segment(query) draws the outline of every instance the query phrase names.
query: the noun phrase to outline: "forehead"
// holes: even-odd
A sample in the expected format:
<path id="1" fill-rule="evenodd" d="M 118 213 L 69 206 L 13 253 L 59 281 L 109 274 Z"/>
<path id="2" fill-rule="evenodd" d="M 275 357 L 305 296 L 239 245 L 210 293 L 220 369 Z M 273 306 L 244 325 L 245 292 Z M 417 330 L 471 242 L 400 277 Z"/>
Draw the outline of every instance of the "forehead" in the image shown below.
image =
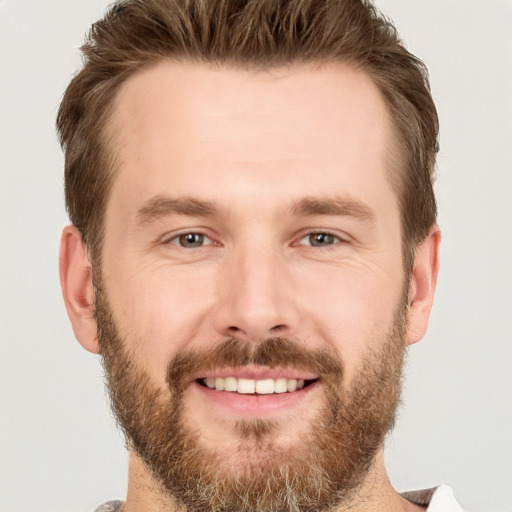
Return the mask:
<path id="1" fill-rule="evenodd" d="M 173 195 L 200 195 L 211 196 L 214 190 L 220 201 L 226 200 L 235 187 L 248 187 L 264 196 L 277 189 L 304 196 L 306 187 L 311 195 L 325 195 L 327 188 L 340 185 L 347 190 L 332 191 L 356 195 L 379 196 L 384 185 L 390 193 L 391 169 L 394 165 L 394 129 L 385 103 L 379 90 L 365 73 L 339 64 L 302 64 L 260 71 L 186 62 L 164 61 L 133 76 L 124 83 L 117 95 L 109 128 L 118 165 L 112 194 L 124 194 L 126 200 L 135 202 L 163 193 L 171 187 Z"/>

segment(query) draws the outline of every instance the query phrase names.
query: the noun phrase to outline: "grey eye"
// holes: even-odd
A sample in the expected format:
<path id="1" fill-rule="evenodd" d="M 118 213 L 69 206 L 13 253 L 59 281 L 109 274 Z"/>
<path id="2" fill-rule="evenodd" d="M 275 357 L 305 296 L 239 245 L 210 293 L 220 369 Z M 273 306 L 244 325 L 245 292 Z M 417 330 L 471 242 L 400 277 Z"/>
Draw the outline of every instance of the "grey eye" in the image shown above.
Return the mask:
<path id="1" fill-rule="evenodd" d="M 205 235 L 198 233 L 188 233 L 180 235 L 176 239 L 178 244 L 185 248 L 193 248 L 200 247 L 206 244 L 208 239 Z"/>
<path id="2" fill-rule="evenodd" d="M 336 243 L 340 240 L 335 236 L 329 233 L 311 233 L 302 239 L 302 242 L 306 245 L 310 245 L 316 247 L 323 247 L 331 245 Z"/>

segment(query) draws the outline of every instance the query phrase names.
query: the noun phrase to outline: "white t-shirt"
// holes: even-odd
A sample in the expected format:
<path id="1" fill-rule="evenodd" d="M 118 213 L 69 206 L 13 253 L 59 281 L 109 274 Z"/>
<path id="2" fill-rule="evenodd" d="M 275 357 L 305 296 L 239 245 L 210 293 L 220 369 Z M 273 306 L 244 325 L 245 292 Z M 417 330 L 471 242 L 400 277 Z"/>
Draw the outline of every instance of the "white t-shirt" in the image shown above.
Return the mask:
<path id="1" fill-rule="evenodd" d="M 432 497 L 430 504 L 426 512 L 464 512 L 461 506 L 456 502 L 452 489 L 446 485 L 440 485 L 436 490 Z"/>
<path id="2" fill-rule="evenodd" d="M 442 485 L 437 488 L 406 492 L 401 494 L 407 499 L 419 505 L 428 505 L 427 512 L 465 512 L 455 500 L 452 489 L 446 485 Z M 122 503 L 121 501 L 110 501 L 97 508 L 94 512 L 116 512 L 120 510 Z"/>

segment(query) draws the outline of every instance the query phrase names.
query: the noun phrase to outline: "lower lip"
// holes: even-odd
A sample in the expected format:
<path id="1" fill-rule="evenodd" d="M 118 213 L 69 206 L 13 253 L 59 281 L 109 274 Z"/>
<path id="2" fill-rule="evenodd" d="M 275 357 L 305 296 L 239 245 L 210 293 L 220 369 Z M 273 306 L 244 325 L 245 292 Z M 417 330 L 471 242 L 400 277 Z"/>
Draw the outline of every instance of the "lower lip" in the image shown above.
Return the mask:
<path id="1" fill-rule="evenodd" d="M 319 385 L 317 380 L 301 390 L 291 392 L 262 395 L 254 394 L 242 394 L 235 392 L 218 391 L 201 385 L 196 382 L 192 383 L 191 388 L 201 394 L 202 397 L 213 405 L 221 407 L 236 415 L 246 417 L 258 417 L 278 413 L 294 407 L 307 398 Z"/>

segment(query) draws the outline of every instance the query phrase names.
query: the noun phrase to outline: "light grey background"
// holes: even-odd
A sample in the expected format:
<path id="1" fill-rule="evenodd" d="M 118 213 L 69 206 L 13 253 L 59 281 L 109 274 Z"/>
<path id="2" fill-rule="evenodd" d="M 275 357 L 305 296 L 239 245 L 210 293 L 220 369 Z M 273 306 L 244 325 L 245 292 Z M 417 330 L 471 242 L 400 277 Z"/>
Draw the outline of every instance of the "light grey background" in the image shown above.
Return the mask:
<path id="1" fill-rule="evenodd" d="M 444 233 L 442 268 L 429 334 L 410 353 L 403 407 L 396 430 L 388 442 L 387 459 L 393 482 L 399 490 L 449 483 L 462 503 L 472 512 L 512 512 L 512 237 L 512 0 L 377 0 L 377 5 L 393 18 L 412 51 L 424 59 L 431 70 L 433 93 L 439 108 L 442 126 L 438 189 L 441 225 Z M 77 50 L 90 23 L 101 16 L 107 0 L 0 0 L 0 337 L 0 512 L 65 512 L 90 510 L 104 500 L 124 496 L 126 484 L 126 455 L 106 405 L 98 359 L 82 350 L 74 338 L 59 295 L 57 254 L 60 230 L 67 221 L 63 206 L 62 175 L 63 160 L 54 131 L 54 117 L 63 90 L 80 63 Z"/>

